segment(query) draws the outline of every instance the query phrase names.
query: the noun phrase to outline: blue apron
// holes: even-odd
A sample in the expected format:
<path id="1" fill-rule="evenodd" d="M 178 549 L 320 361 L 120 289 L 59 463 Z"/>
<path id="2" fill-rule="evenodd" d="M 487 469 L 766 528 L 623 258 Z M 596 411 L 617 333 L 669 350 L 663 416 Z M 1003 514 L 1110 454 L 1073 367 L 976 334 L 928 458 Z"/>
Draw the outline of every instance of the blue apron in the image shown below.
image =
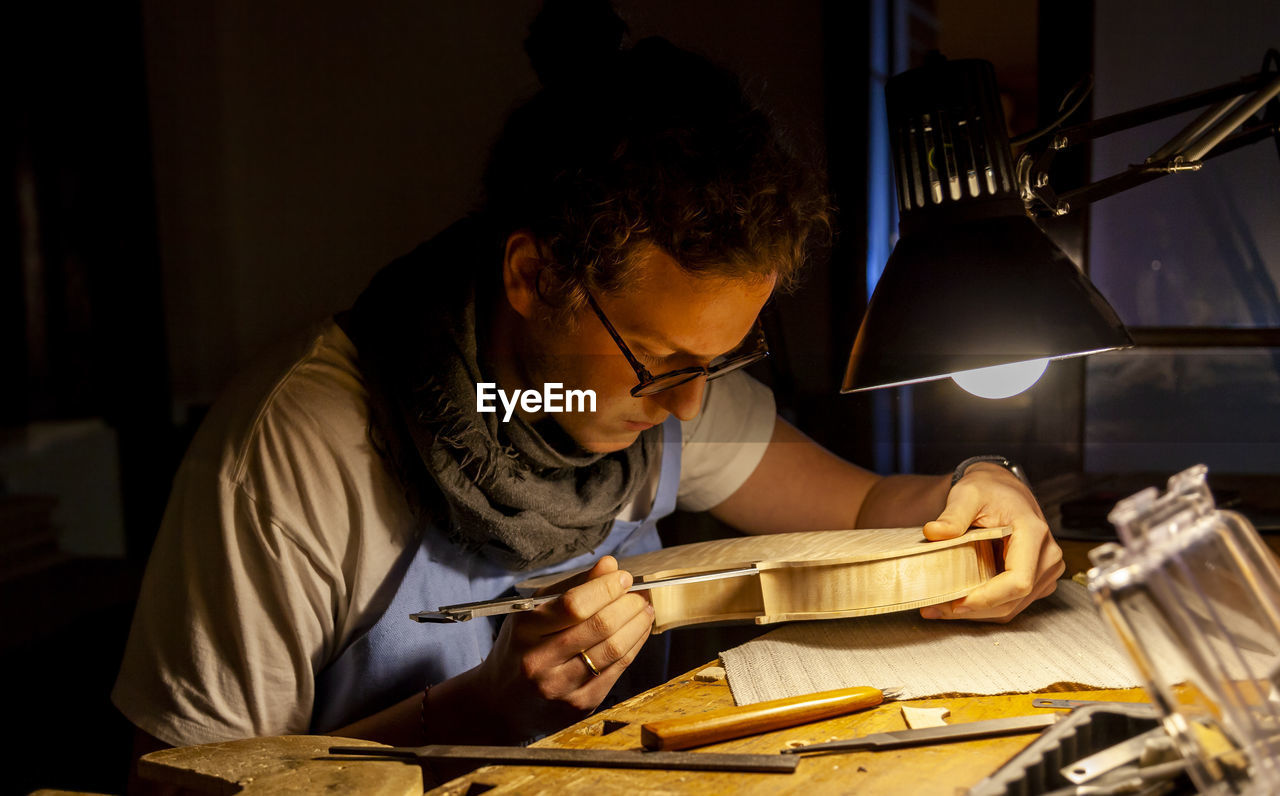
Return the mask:
<path id="1" fill-rule="evenodd" d="M 503 617 L 484 617 L 454 624 L 418 624 L 409 619 L 409 613 L 455 604 L 496 599 L 514 594 L 515 583 L 550 572 L 588 569 L 602 554 L 624 557 L 661 548 L 655 522 L 674 511 L 679 484 L 682 440 L 679 419 L 670 416 L 664 423 L 660 478 L 653 506 L 646 518 L 636 521 L 615 520 L 606 538 L 592 551 L 542 569 L 525 572 L 511 572 L 480 555 L 464 553 L 433 528 L 428 528 L 404 571 L 400 584 L 386 611 L 368 631 L 350 644 L 317 678 L 311 725 L 312 732 L 322 733 L 341 727 L 393 705 L 415 692 L 480 665 L 492 647 Z M 622 677 L 648 685 L 665 680 L 666 635 L 647 641 L 641 655 Z M 628 683 L 620 679 L 613 693 L 628 689 Z"/>

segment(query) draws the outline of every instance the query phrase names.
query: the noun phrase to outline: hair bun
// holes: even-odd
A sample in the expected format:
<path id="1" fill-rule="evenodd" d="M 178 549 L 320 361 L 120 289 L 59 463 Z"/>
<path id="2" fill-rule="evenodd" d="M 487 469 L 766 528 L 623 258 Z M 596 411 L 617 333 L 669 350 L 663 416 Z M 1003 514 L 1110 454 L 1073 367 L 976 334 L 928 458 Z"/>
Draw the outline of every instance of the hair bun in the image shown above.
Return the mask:
<path id="1" fill-rule="evenodd" d="M 530 25 L 524 48 L 543 87 L 553 87 L 590 80 L 604 70 L 617 58 L 627 26 L 614 10 L 609 0 L 546 0 L 542 9 Z"/>

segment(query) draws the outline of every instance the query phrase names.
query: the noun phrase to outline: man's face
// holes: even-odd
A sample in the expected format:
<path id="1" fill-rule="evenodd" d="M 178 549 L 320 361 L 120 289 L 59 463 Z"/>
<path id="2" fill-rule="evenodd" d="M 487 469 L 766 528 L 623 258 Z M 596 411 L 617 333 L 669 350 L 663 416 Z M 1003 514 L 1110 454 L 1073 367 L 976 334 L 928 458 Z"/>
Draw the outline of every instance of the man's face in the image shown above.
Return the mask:
<path id="1" fill-rule="evenodd" d="M 693 276 L 655 247 L 642 257 L 635 280 L 623 291 L 595 296 L 599 305 L 635 357 L 653 374 L 704 364 L 736 348 L 750 330 L 774 286 L 775 278 L 733 279 Z M 663 422 L 671 413 L 683 420 L 692 419 L 700 411 L 705 383 L 702 377 L 651 396 L 632 397 L 629 391 L 639 383 L 633 369 L 591 308 L 583 307 L 572 329 L 546 321 L 531 322 L 526 342 L 525 379 L 527 388 L 539 389 L 546 382 L 561 382 L 565 389 L 592 389 L 597 395 L 596 413 L 559 413 L 551 415 L 584 450 L 604 453 L 626 448 L 643 430 Z"/>

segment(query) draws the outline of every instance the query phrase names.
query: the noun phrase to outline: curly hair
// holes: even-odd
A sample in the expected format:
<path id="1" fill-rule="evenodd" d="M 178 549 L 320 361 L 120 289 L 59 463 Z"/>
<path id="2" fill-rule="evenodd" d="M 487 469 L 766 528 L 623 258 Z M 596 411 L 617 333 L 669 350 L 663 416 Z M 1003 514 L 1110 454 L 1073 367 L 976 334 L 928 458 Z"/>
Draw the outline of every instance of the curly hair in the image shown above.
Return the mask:
<path id="1" fill-rule="evenodd" d="M 645 39 L 629 49 L 618 49 L 625 27 L 605 1 L 549 2 L 531 26 L 526 48 L 544 88 L 511 114 L 491 153 L 485 176 L 482 209 L 505 233 L 527 229 L 537 241 L 547 265 L 539 289 L 544 300 L 558 311 L 574 311 L 584 303 L 587 290 L 613 291 L 627 285 L 641 253 L 656 245 L 688 272 L 732 278 L 763 278 L 776 273 L 781 289 L 791 288 L 814 243 L 830 233 L 828 201 L 814 174 L 783 144 L 768 116 L 747 99 L 735 75 L 660 38 Z"/>

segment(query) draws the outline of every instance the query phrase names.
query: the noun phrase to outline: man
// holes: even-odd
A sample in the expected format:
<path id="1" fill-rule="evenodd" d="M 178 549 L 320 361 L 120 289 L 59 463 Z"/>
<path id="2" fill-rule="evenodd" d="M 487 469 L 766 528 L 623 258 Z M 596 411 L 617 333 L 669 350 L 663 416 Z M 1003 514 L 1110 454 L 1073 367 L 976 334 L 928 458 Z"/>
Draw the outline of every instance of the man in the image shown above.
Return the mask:
<path id="1" fill-rule="evenodd" d="M 771 294 L 791 283 L 827 219 L 825 200 L 729 74 L 658 39 L 618 51 L 622 23 L 595 3 L 595 25 L 568 25 L 553 2 L 532 25 L 528 48 L 545 88 L 509 119 L 491 157 L 482 209 L 382 271 L 352 308 L 243 377 L 212 410 L 182 465 L 148 571 L 114 699 L 150 746 L 311 731 L 397 743 L 521 741 L 560 727 L 593 709 L 646 651 L 652 611 L 615 559 L 659 545 L 653 523 L 676 506 L 706 510 L 745 533 L 923 524 L 930 539 L 953 538 L 972 526 L 1013 525 L 1002 573 L 964 599 L 923 610 L 925 617 L 1006 620 L 1054 589 L 1062 558 L 1027 487 L 1002 466 L 977 462 L 951 477 L 878 476 L 834 457 L 776 416 L 769 391 L 736 370 L 764 350 L 756 319 Z M 502 621 L 419 627 L 405 617 L 412 611 L 501 596 L 528 576 L 580 569 L 563 598 Z M 555 389 L 575 391 L 578 406 L 556 406 Z"/>

